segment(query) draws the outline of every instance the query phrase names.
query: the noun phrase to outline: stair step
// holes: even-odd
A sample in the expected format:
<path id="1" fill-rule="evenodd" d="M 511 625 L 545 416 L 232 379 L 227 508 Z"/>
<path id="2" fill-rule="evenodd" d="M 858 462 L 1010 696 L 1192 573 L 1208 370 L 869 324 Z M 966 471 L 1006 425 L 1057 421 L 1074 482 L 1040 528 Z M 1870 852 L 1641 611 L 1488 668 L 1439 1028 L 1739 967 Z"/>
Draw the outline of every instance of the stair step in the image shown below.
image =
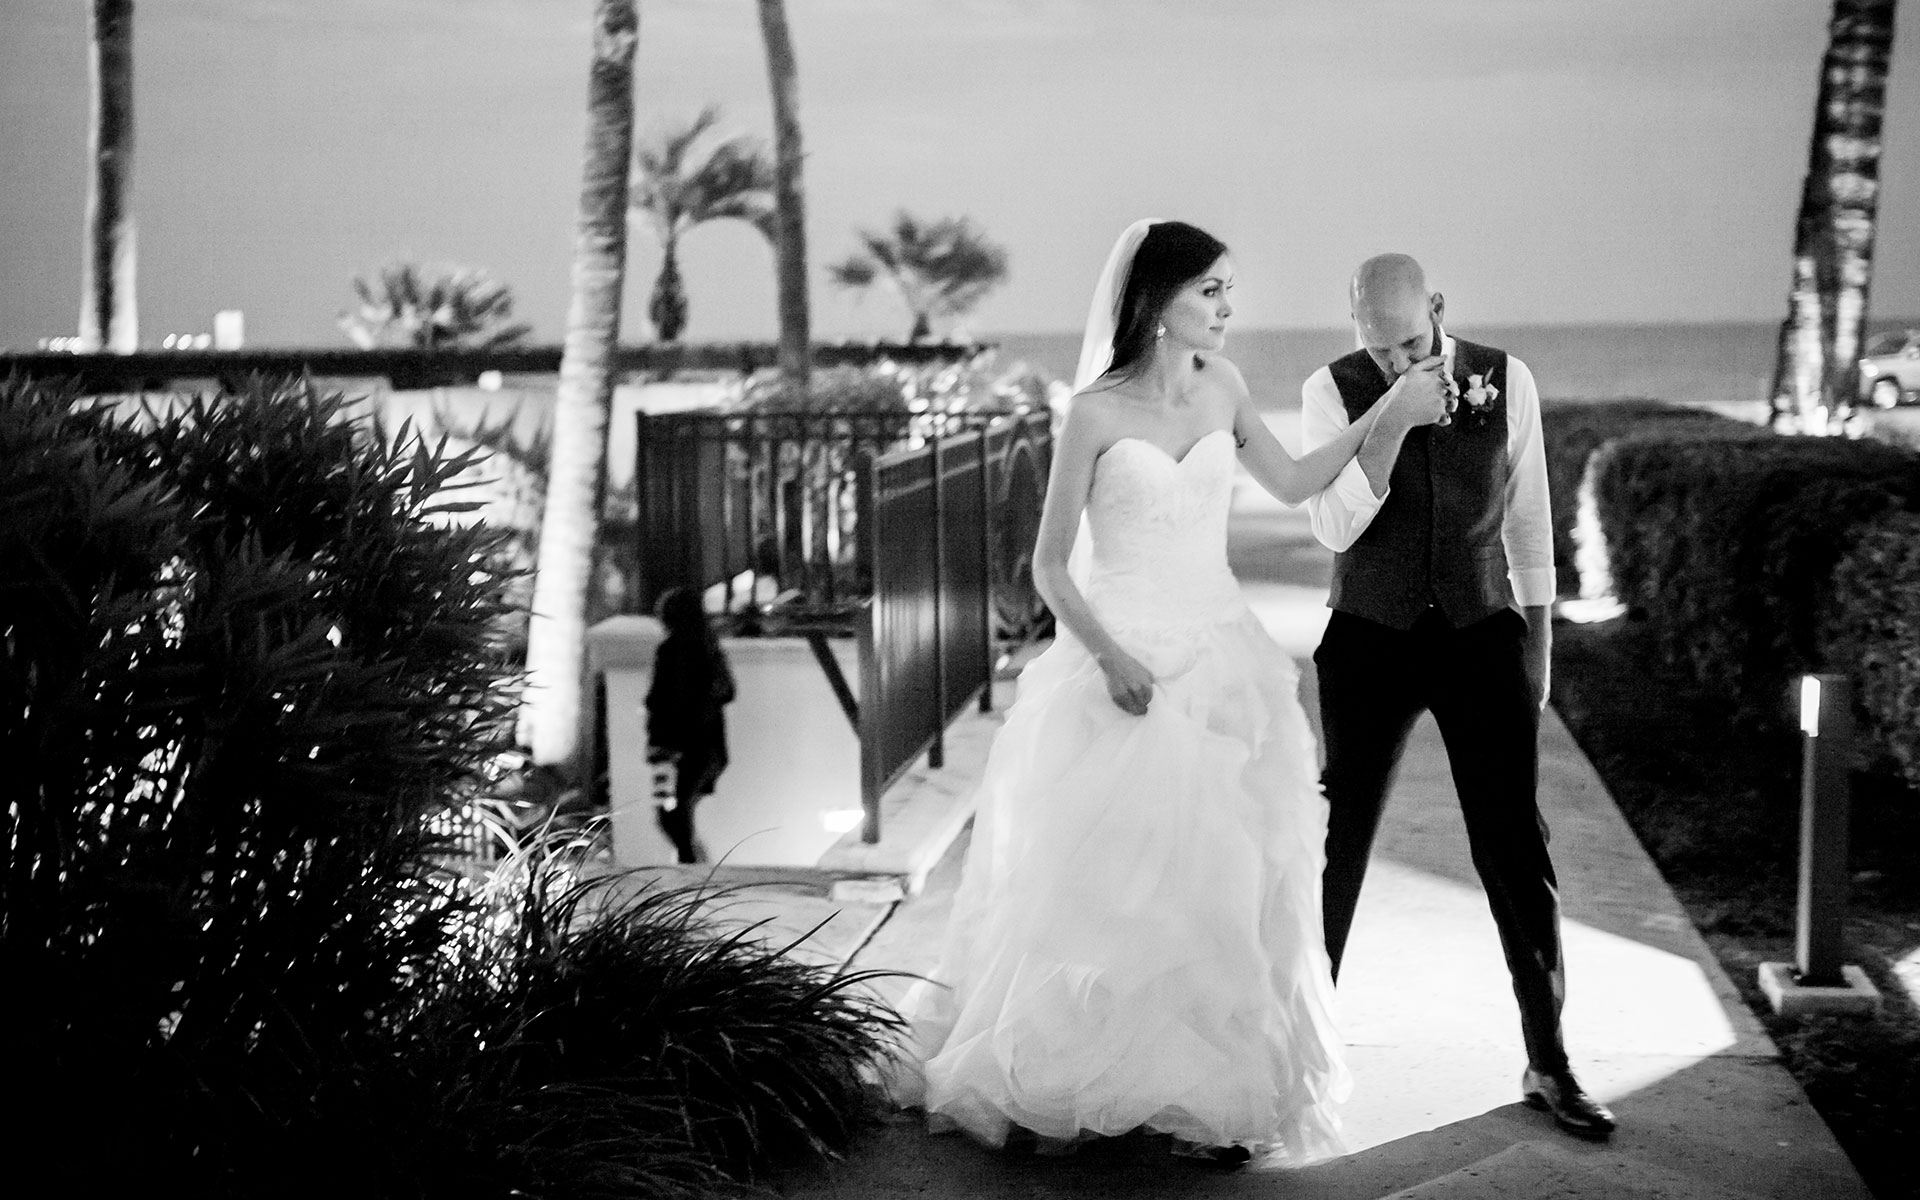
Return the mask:
<path id="1" fill-rule="evenodd" d="M 1725 1188 L 1699 1178 L 1608 1153 L 1604 1145 L 1578 1151 L 1547 1142 L 1522 1142 L 1447 1174 L 1396 1192 L 1382 1200 L 1754 1200 L 1753 1194 Z"/>

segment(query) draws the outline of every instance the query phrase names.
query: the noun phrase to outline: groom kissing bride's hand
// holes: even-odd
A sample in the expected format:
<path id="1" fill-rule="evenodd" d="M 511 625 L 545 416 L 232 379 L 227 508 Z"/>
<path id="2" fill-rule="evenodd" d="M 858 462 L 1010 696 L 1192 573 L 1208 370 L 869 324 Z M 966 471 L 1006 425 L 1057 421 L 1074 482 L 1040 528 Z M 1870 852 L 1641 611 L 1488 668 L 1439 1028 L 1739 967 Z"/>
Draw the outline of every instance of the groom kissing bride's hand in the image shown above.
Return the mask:
<path id="1" fill-rule="evenodd" d="M 1383 417 L 1396 417 L 1408 430 L 1427 424 L 1444 426 L 1449 424 L 1458 400 L 1446 373 L 1447 361 L 1442 355 L 1435 354 L 1409 364 L 1393 375 L 1393 384 L 1383 401 L 1388 407 Z"/>
<path id="2" fill-rule="evenodd" d="M 1359 349 L 1317 370 L 1303 386 L 1303 446 L 1312 452 L 1376 409 L 1383 411 L 1342 476 L 1309 501 L 1315 535 L 1335 553 L 1328 626 L 1316 653 L 1325 761 L 1322 782 L 1329 809 L 1323 894 L 1326 945 L 1337 978 L 1387 794 L 1417 718 L 1430 712 L 1443 738 L 1472 851 L 1503 946 L 1518 1006 L 1527 1059 L 1522 1097 L 1575 1135 L 1605 1138 L 1615 1126 L 1612 1115 L 1585 1091 L 1570 1067 L 1561 1022 L 1565 985 L 1557 882 L 1537 801 L 1539 723 L 1547 691 L 1554 574 L 1551 522 L 1537 384 L 1525 363 L 1504 351 L 1446 334 L 1444 299 L 1407 254 L 1383 254 L 1360 265 L 1348 295 Z M 1470 381 L 1474 416 L 1436 434 L 1414 420 L 1437 402 L 1452 410 L 1456 375 Z"/>

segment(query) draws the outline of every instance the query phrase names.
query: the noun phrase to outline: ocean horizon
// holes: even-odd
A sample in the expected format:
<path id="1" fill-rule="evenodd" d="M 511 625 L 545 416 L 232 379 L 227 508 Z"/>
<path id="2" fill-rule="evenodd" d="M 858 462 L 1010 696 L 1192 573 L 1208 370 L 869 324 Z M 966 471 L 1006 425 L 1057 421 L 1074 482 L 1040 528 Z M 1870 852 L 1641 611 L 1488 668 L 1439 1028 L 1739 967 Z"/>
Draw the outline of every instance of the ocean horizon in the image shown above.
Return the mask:
<path id="1" fill-rule="evenodd" d="M 1780 322 L 1745 322 L 1545 324 L 1535 325 L 1449 325 L 1449 333 L 1509 351 L 1530 366 L 1544 399 L 1599 399 L 1645 397 L 1680 403 L 1722 404 L 1766 401 L 1773 377 Z M 1300 385 L 1317 367 L 1354 349 L 1353 333 L 1345 328 L 1299 329 L 1231 329 L 1224 354 L 1239 367 L 1258 406 L 1264 410 L 1298 408 Z M 1079 354 L 1079 332 L 982 335 L 980 341 L 997 346 L 1002 368 L 1023 362 L 1047 377 L 1070 380 Z M 1876 318 L 1869 323 L 1872 332 L 1920 325 L 1920 318 Z"/>

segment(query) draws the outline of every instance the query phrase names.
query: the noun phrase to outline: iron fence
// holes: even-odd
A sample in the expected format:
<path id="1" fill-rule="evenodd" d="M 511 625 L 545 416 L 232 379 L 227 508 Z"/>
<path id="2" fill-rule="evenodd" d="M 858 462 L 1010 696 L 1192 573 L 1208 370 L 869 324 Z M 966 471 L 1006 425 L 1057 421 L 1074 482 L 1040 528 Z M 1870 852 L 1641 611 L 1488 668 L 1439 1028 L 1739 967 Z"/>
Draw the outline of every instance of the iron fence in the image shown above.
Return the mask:
<path id="1" fill-rule="evenodd" d="M 717 588 L 734 630 L 804 634 L 860 739 L 865 841 L 879 838 L 879 797 L 924 752 L 939 767 L 946 725 L 974 698 L 990 703 L 992 674 L 1004 648 L 1045 634 L 1051 619 L 1032 582 L 1030 564 L 1051 458 L 1050 416 L 1044 411 L 957 413 L 687 413 L 640 416 L 635 479 L 640 572 L 636 606 L 646 610 L 670 587 Z M 856 699 L 824 639 L 850 635 L 860 639 L 861 693 Z"/>
<path id="2" fill-rule="evenodd" d="M 935 769 L 943 765 L 945 728 L 971 701 L 989 709 L 1002 615 L 1020 610 L 1033 626 L 1044 619 L 1044 608 L 1019 596 L 1032 591 L 1028 567 L 1050 445 L 1046 415 L 1034 414 L 888 454 L 872 462 L 868 483 L 867 526 L 872 545 L 870 597 L 858 624 L 862 687 L 857 713 L 861 750 L 863 839 L 872 843 L 880 837 L 880 797 L 924 752 Z"/>
<path id="3" fill-rule="evenodd" d="M 856 607 L 871 594 L 876 543 L 862 532 L 868 473 L 877 457 L 977 428 L 988 434 L 991 513 L 978 535 L 990 539 L 995 634 L 1003 641 L 1030 638 L 1045 618 L 1026 572 L 1048 460 L 1046 415 L 974 411 L 953 414 L 842 412 L 780 414 L 699 412 L 639 416 L 635 472 L 639 574 L 633 607 L 647 612 L 669 587 L 720 588 L 720 607 L 748 631 L 769 615 L 780 624 L 851 633 Z"/>
<path id="4" fill-rule="evenodd" d="M 639 609 L 649 612 L 660 594 L 671 587 L 722 588 L 724 611 L 753 615 L 775 605 L 794 617 L 842 618 L 867 590 L 868 554 L 858 535 L 861 479 L 873 458 L 910 439 L 915 416 L 909 413 L 728 414 L 702 412 L 639 416 L 635 481 L 640 558 Z"/>

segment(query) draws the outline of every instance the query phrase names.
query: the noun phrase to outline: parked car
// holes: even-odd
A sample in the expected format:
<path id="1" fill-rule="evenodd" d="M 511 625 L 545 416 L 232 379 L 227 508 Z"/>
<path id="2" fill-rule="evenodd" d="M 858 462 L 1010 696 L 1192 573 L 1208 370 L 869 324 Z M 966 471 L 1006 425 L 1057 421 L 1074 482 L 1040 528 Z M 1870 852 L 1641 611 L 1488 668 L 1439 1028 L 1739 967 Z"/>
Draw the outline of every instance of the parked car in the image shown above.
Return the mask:
<path id="1" fill-rule="evenodd" d="M 1882 333 L 1869 338 L 1860 365 L 1860 393 L 1878 408 L 1891 408 L 1899 404 L 1920 404 L 1920 329 L 1907 329 Z"/>

